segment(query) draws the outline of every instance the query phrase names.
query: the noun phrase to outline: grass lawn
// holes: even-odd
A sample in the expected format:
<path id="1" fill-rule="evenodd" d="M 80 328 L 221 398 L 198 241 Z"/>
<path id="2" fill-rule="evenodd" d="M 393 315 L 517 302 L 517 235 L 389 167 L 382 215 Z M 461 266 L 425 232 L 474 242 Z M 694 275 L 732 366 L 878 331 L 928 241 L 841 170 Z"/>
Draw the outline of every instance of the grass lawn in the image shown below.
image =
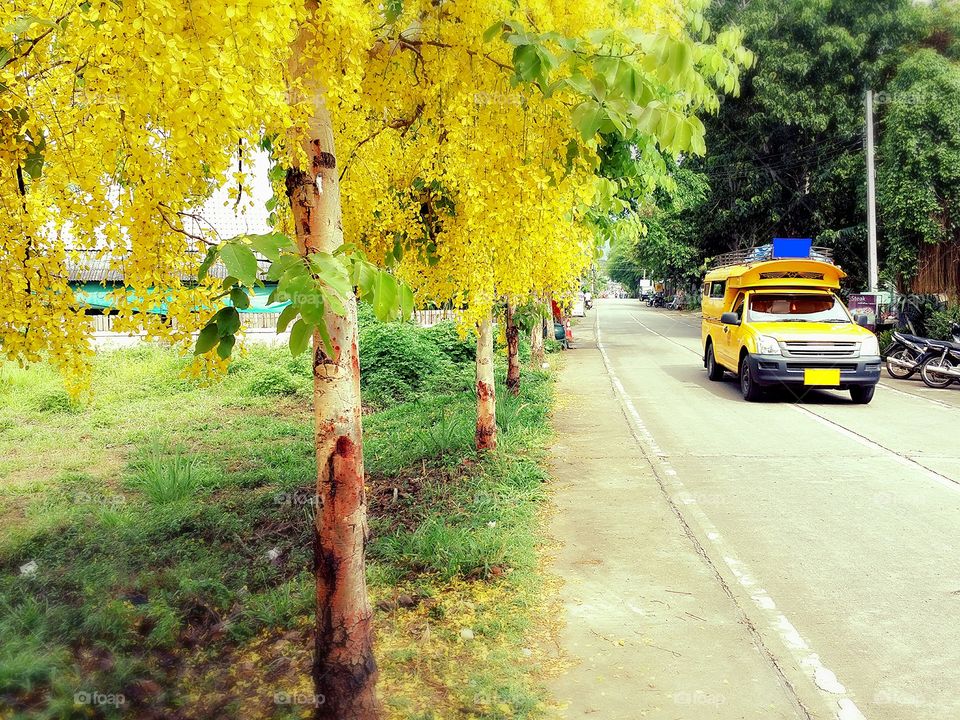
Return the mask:
<path id="1" fill-rule="evenodd" d="M 62 390 L 61 380 L 45 367 L 0 366 L 0 717 L 276 718 L 309 716 L 313 587 L 310 528 L 315 470 L 308 359 L 259 348 L 238 359 L 222 382 L 205 386 L 183 377 L 184 360 L 168 349 L 143 346 L 98 355 L 90 399 L 75 403 Z M 447 327 L 431 331 L 368 324 L 364 331 L 365 452 L 371 532 L 368 577 L 376 614 L 380 693 L 392 718 L 534 718 L 546 711 L 536 678 L 541 662 L 531 637 L 543 594 L 537 551 L 551 385 L 544 372 L 527 371 L 519 399 L 499 390 L 500 449 L 483 460 L 472 451 L 473 401 L 469 349 Z M 398 349 L 405 365 L 390 361 Z"/>

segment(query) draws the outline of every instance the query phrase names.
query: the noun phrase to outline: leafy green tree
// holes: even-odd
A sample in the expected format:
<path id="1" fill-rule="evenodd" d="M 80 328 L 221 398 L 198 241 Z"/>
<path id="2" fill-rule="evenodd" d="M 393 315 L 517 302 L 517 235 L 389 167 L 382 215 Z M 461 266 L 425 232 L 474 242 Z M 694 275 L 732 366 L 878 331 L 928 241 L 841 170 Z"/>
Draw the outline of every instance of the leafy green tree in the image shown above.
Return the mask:
<path id="1" fill-rule="evenodd" d="M 957 294 L 960 287 L 960 112 L 960 65 L 932 49 L 922 49 L 904 63 L 888 87 L 883 137 L 879 153 L 878 194 L 884 229 L 887 269 L 902 288 L 912 283 L 914 292 Z"/>
<path id="2" fill-rule="evenodd" d="M 859 0 L 754 0 L 749 3 L 722 0 L 714 5 L 711 19 L 715 24 L 735 22 L 745 31 L 745 43 L 758 57 L 756 68 L 744 79 L 742 96 L 727 100 L 717 115 L 706 120 L 709 154 L 705 159 L 691 159 L 689 166 L 706 173 L 710 187 L 706 200 L 684 216 L 699 230 L 704 255 L 767 242 L 774 236 L 804 236 L 835 247 L 839 261 L 852 274 L 851 286 L 862 284 L 865 249 L 865 160 L 863 154 L 863 98 L 866 87 L 880 88 L 904 56 L 925 35 L 922 14 L 909 0 L 881 0 L 867 4 Z"/>

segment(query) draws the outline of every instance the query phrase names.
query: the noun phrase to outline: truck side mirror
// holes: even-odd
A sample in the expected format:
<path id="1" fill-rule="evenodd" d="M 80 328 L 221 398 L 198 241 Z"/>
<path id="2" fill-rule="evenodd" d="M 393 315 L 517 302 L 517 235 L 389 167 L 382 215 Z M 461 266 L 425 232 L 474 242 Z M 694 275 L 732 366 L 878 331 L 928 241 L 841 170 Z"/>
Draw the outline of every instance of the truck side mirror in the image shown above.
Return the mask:
<path id="1" fill-rule="evenodd" d="M 740 325 L 741 322 L 739 317 L 736 313 L 732 312 L 723 313 L 720 319 L 722 324 L 731 325 Z"/>

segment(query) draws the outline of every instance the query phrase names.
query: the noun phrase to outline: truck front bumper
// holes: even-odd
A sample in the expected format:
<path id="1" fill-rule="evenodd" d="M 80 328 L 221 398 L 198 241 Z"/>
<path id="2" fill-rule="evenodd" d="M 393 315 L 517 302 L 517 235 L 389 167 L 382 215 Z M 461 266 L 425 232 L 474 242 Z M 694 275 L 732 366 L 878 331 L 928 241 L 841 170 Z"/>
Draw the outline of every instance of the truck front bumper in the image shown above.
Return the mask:
<path id="1" fill-rule="evenodd" d="M 752 378 L 761 386 L 782 385 L 789 385 L 813 387 L 830 387 L 841 390 L 856 386 L 873 386 L 879 382 L 881 369 L 881 358 L 877 356 L 843 359 L 786 358 L 782 356 L 749 354 L 746 359 L 749 364 Z M 805 385 L 805 371 L 805 369 L 840 369 L 840 385 Z"/>

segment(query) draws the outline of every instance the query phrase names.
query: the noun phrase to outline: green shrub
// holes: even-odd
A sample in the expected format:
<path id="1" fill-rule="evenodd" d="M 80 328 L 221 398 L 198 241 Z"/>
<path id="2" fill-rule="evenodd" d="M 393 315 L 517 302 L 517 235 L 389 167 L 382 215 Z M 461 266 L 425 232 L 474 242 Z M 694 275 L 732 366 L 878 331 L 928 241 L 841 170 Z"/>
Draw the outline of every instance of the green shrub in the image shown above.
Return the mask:
<path id="1" fill-rule="evenodd" d="M 444 321 L 424 330 L 424 335 L 434 343 L 448 359 L 455 363 L 472 363 L 475 358 L 476 347 L 472 337 L 461 338 L 455 323 L 451 321 Z"/>
<path id="2" fill-rule="evenodd" d="M 189 499 L 206 484 L 207 478 L 195 457 L 176 452 L 171 455 L 159 448 L 153 448 L 140 462 L 131 484 L 143 492 L 154 504 L 164 504 Z"/>
<path id="3" fill-rule="evenodd" d="M 296 377 L 283 365 L 267 365 L 265 366 L 258 366 L 249 371 L 250 379 L 248 385 L 249 394 L 261 396 L 280 395 L 291 395 L 296 393 L 301 385 Z"/>
<path id="4" fill-rule="evenodd" d="M 553 353 L 562 351 L 564 348 L 563 343 L 553 338 L 545 338 L 544 343 L 545 353 Z"/>
<path id="5" fill-rule="evenodd" d="M 80 405 L 64 390 L 53 390 L 42 393 L 36 397 L 36 407 L 41 412 L 49 414 L 57 414 L 62 413 L 73 414 L 80 411 Z"/>
<path id="6" fill-rule="evenodd" d="M 878 333 L 878 341 L 881 352 L 884 352 L 888 348 L 892 341 L 893 330 L 886 330 Z"/>
<path id="7" fill-rule="evenodd" d="M 927 322 L 927 329 L 931 338 L 946 340 L 952 339 L 951 327 L 955 324 L 960 323 L 960 305 L 952 305 L 943 310 L 933 312 Z"/>
<path id="8" fill-rule="evenodd" d="M 374 394 L 397 400 L 409 400 L 427 388 L 429 379 L 449 369 L 451 364 L 439 347 L 427 336 L 426 332 L 409 323 L 374 323 L 362 328 L 359 340 L 361 372 L 361 382 L 364 388 Z"/>

